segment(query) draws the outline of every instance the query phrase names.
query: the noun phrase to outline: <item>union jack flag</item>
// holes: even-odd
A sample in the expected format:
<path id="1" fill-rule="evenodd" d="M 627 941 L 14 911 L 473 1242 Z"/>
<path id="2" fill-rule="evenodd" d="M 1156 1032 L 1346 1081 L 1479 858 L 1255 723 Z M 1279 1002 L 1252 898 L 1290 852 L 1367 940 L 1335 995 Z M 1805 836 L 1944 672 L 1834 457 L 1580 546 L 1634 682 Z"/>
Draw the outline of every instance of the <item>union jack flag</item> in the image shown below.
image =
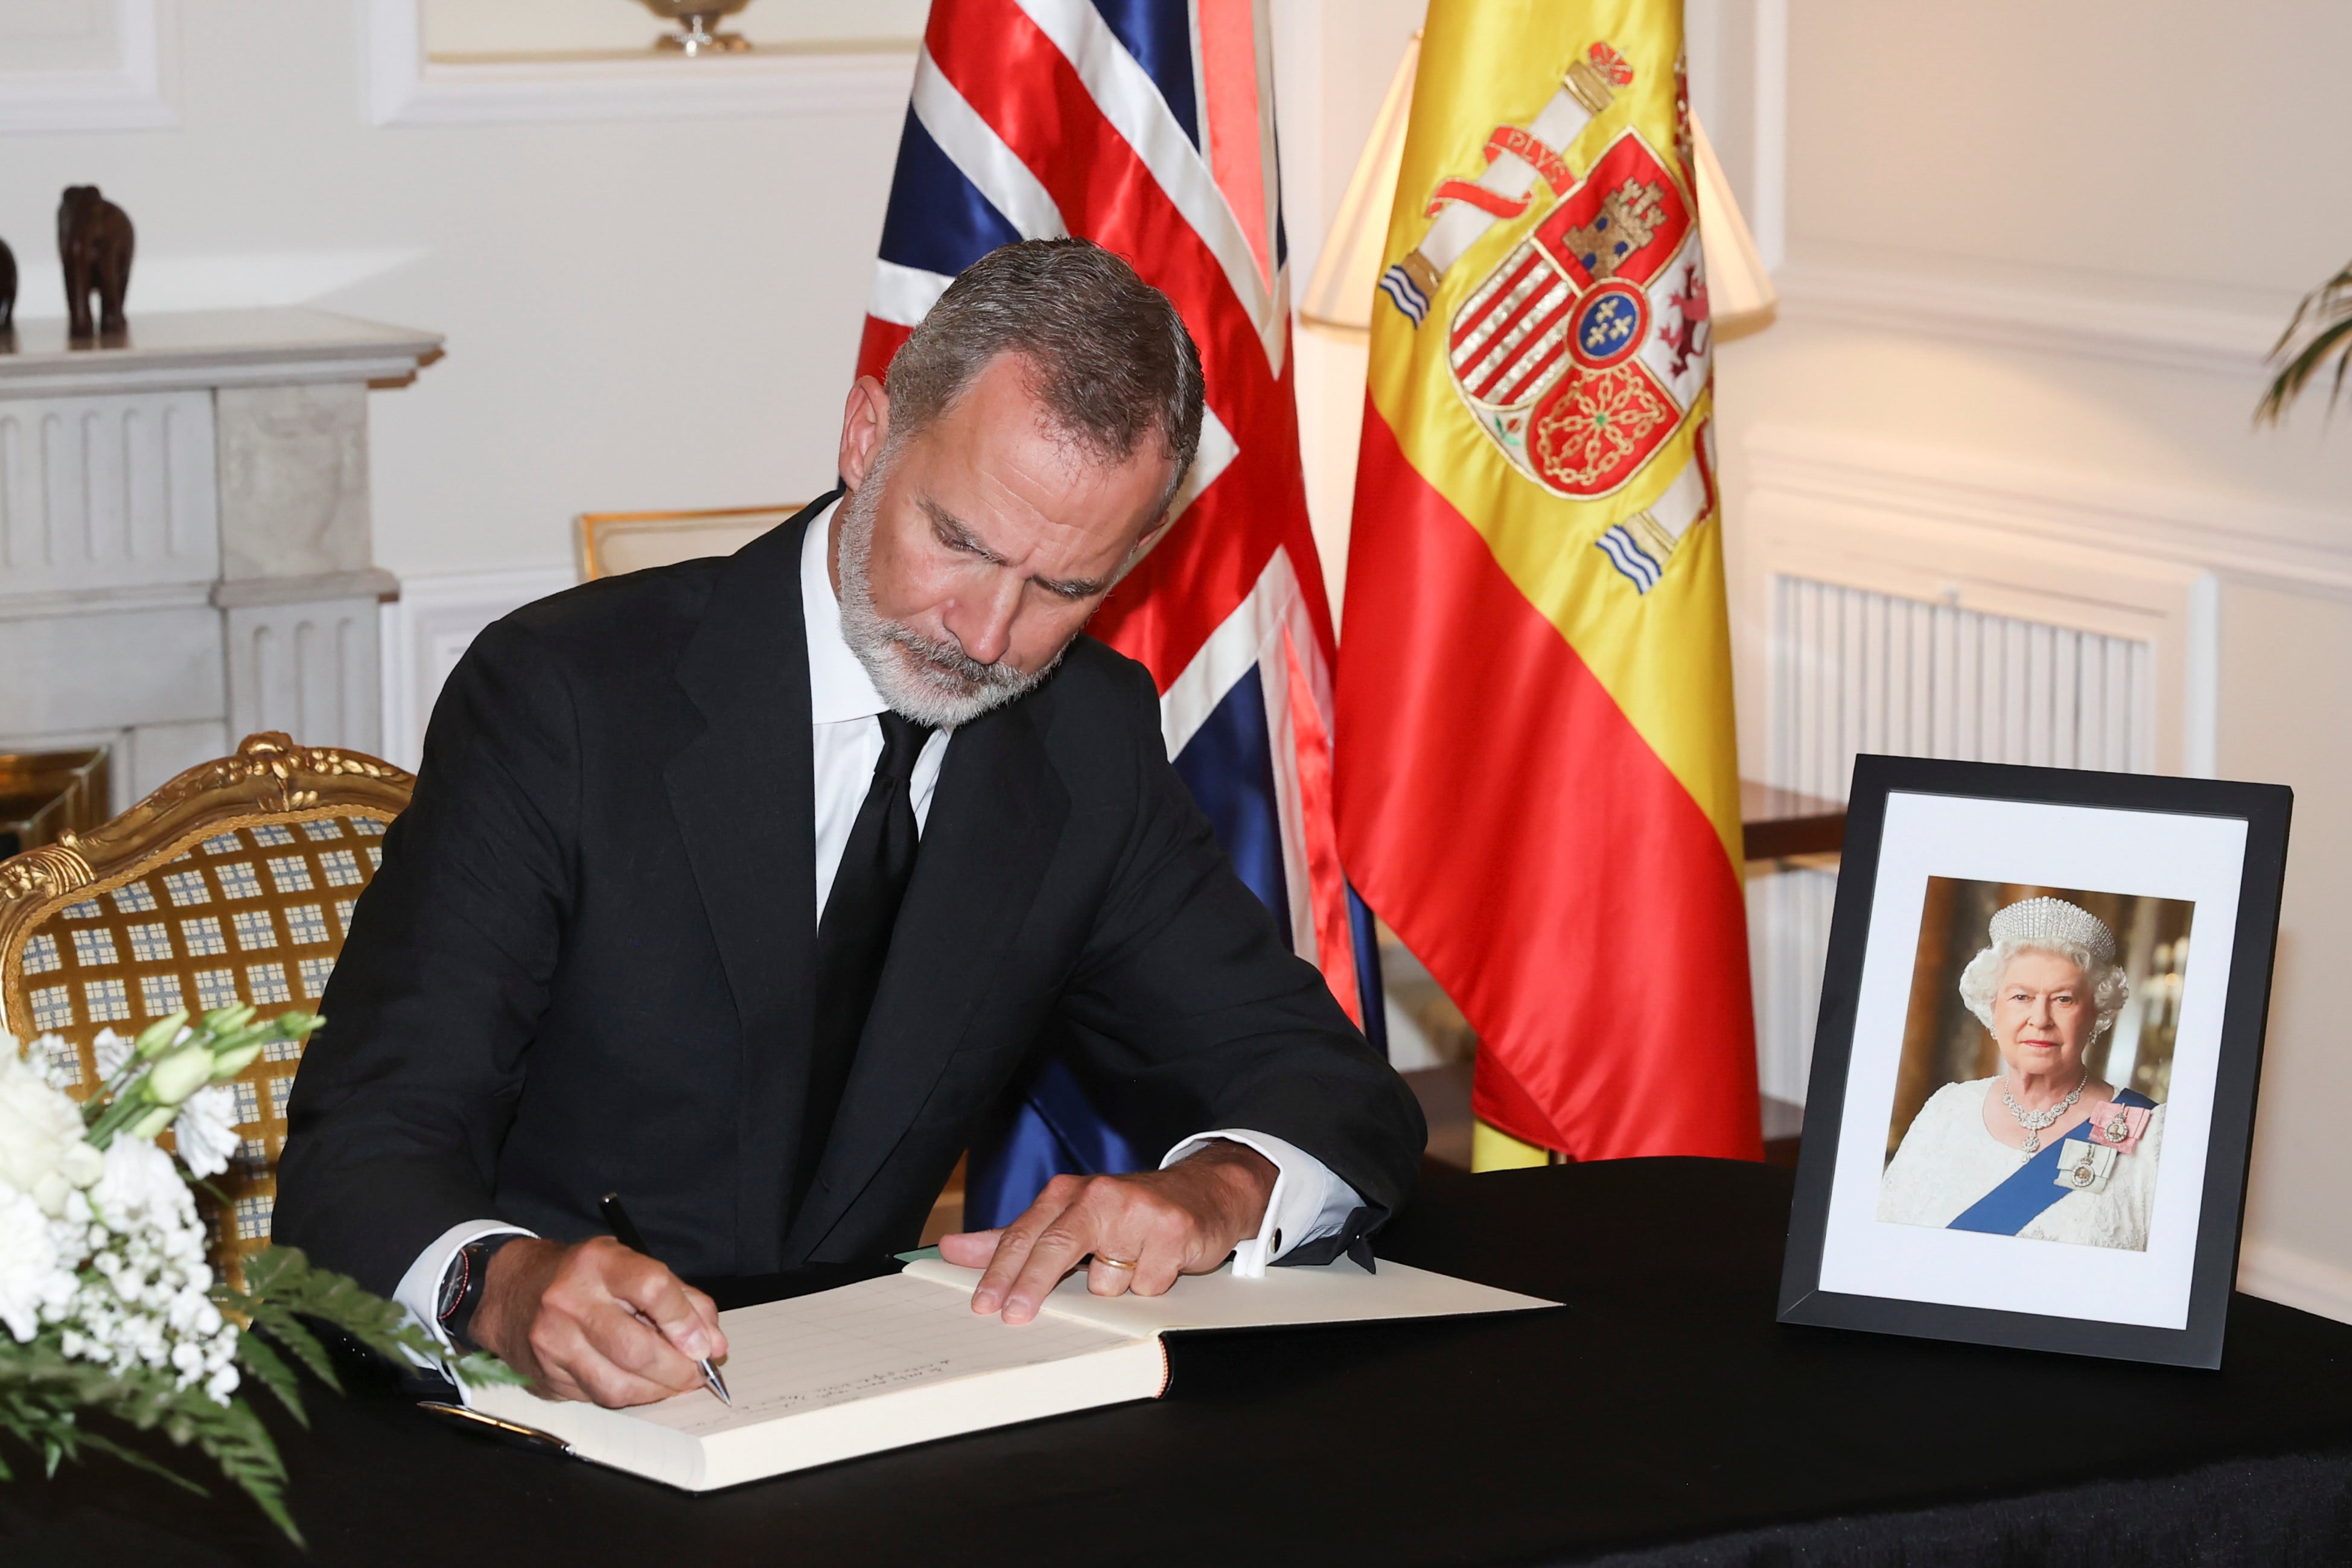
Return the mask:
<path id="1" fill-rule="evenodd" d="M 931 8 L 896 166 L 857 370 L 877 377 L 956 274 L 994 247 L 1024 238 L 1085 237 L 1123 256 L 1177 305 L 1201 351 L 1207 404 L 1198 460 L 1175 502 L 1177 526 L 1110 596 L 1089 630 L 1153 673 L 1169 752 L 1244 880 L 1273 911 L 1296 952 L 1316 963 L 1351 1017 L 1378 1032 L 1381 1004 L 1370 919 L 1343 879 L 1331 812 L 1330 732 L 1333 629 L 1307 515 L 1293 393 L 1286 263 L 1275 131 L 1267 0 L 937 0 Z M 1157 1163 L 1120 1133 L 1121 1110 L 1050 1061 L 1003 1127 L 974 1147 L 964 1223 L 977 1229 L 1011 1220 L 1056 1171 L 1116 1171 Z"/>

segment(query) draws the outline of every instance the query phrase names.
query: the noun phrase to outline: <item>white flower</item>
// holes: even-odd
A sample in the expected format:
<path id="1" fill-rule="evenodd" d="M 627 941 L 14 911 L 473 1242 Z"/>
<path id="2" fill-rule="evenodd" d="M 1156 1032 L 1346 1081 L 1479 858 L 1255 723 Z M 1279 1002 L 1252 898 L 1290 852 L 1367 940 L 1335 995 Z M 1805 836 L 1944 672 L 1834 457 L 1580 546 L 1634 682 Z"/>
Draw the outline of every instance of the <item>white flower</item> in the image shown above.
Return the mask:
<path id="1" fill-rule="evenodd" d="M 239 1384 L 234 1359 L 239 1331 L 207 1297 L 213 1281 L 194 1198 L 174 1161 L 142 1136 L 118 1135 L 102 1155 L 85 1142 L 79 1110 L 5 1049 L 0 1049 L 0 1326 L 21 1343 L 53 1324 L 63 1354 L 121 1373 L 146 1366 L 226 1405 Z M 193 1168 L 218 1172 L 236 1142 L 226 1122 L 235 1112 L 234 1090 L 199 1090 L 186 1106 L 182 1147 Z M 101 1044 L 119 1068 L 123 1041 Z"/>
<path id="2" fill-rule="evenodd" d="M 0 1321 L 18 1342 L 29 1342 L 37 1331 L 42 1307 L 69 1300 L 75 1289 L 72 1274 L 62 1267 L 50 1222 L 28 1194 L 0 1187 Z"/>
<path id="3" fill-rule="evenodd" d="M 159 1232 L 167 1244 L 177 1239 L 176 1232 L 193 1236 L 201 1253 L 201 1239 L 192 1197 L 169 1156 L 144 1140 L 118 1137 L 110 1142 L 103 1156 L 103 1173 L 89 1193 L 91 1205 L 111 1230 L 144 1240 Z M 131 1259 L 138 1261 L 139 1251 L 134 1245 Z"/>
<path id="4" fill-rule="evenodd" d="M 100 1085 L 110 1082 L 129 1061 L 134 1051 L 135 1042 L 108 1027 L 102 1029 L 93 1041 L 93 1056 Z"/>
<path id="5" fill-rule="evenodd" d="M 198 1089 L 183 1103 L 174 1126 L 179 1154 L 191 1172 L 199 1178 L 216 1174 L 227 1169 L 230 1156 L 238 1149 L 241 1142 L 236 1131 L 236 1102 L 234 1090 L 224 1084 Z"/>
<path id="6" fill-rule="evenodd" d="M 85 1141 L 79 1108 L 17 1057 L 13 1038 L 0 1036 L 0 1185 L 37 1197 L 44 1213 L 53 1215 L 63 1214 L 68 1194 L 75 1188 L 89 1186 L 100 1176 L 100 1155 Z"/>
<path id="7" fill-rule="evenodd" d="M 54 1032 L 40 1035 L 21 1048 L 21 1054 L 53 1088 L 67 1090 L 79 1083 L 79 1054 Z M 14 1043 L 10 1037 L 0 1032 L 0 1052 Z"/>

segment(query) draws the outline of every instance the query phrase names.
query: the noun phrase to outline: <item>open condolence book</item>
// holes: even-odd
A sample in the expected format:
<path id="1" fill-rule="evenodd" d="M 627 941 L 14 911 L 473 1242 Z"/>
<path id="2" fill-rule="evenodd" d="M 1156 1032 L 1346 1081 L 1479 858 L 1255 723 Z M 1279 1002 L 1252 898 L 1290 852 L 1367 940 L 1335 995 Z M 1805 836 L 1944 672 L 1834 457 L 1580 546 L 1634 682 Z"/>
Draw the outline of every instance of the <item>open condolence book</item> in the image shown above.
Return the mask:
<path id="1" fill-rule="evenodd" d="M 898 1274 L 720 1314 L 731 1352 L 724 1366 L 734 1407 L 700 1390 L 626 1412 L 544 1399 L 507 1385 L 468 1391 L 473 1410 L 560 1439 L 575 1456 L 690 1490 L 713 1489 L 872 1452 L 1097 1406 L 1160 1396 L 1169 1382 L 1161 1333 L 1170 1330 L 1247 1328 L 1512 1311 L 1556 1304 L 1388 1262 L 1373 1275 L 1343 1259 L 1327 1266 L 1270 1268 L 1261 1279 L 1235 1279 L 1229 1269 L 1182 1279 L 1162 1298 L 1091 1296 L 1082 1272 L 1062 1282 L 1033 1322 L 1015 1328 L 969 1309 L 979 1272 L 923 1256 Z"/>

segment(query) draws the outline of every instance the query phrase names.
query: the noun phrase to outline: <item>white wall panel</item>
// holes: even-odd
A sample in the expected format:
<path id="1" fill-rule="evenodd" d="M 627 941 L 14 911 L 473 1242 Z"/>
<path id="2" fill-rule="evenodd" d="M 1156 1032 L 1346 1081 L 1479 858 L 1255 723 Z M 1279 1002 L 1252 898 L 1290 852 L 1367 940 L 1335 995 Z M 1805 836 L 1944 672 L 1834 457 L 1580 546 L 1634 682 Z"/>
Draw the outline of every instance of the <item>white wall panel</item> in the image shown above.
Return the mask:
<path id="1" fill-rule="evenodd" d="M 205 391 L 0 401 L 0 612 L 24 595 L 54 595 L 95 588 L 208 582 L 219 574 L 212 397 Z"/>
<path id="2" fill-rule="evenodd" d="M 378 667 L 378 604 L 373 597 L 348 600 L 234 607 L 226 612 L 228 674 L 228 729 L 237 736 L 268 729 L 286 732 L 301 744 L 344 746 L 376 754 L 382 746 Z"/>
<path id="3" fill-rule="evenodd" d="M 1782 787 L 1843 800 L 1856 753 L 1870 752 L 2046 766 L 2148 771 L 2155 758 L 2148 695 L 2154 651 L 2147 641 L 1975 611 L 1790 574 L 1772 578 L 1769 781 Z"/>

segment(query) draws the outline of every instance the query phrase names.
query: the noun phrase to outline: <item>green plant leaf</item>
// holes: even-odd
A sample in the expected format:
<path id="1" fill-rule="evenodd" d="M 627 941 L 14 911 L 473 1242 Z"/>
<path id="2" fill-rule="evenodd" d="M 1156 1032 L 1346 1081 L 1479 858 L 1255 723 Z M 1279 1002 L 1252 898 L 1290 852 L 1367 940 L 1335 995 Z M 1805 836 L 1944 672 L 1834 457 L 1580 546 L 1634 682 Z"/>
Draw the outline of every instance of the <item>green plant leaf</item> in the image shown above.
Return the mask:
<path id="1" fill-rule="evenodd" d="M 2331 356 L 2337 361 L 2327 404 L 2331 414 L 2345 392 L 2347 371 L 2352 369 L 2352 263 L 2301 300 L 2269 357 L 2282 366 L 2259 402 L 2254 416 L 2257 423 L 2276 423 L 2311 379 Z"/>
<path id="2" fill-rule="evenodd" d="M 258 1306 L 254 1316 L 254 1328 L 266 1331 L 331 1390 L 340 1394 L 343 1391 L 331 1363 L 317 1338 L 289 1313 L 271 1303 Z"/>
<path id="3" fill-rule="evenodd" d="M 131 1468 L 161 1478 L 198 1497 L 210 1497 L 210 1491 L 199 1483 L 142 1454 L 96 1433 L 84 1432 L 79 1438 L 81 1446 L 96 1453 L 106 1455 Z"/>
<path id="4" fill-rule="evenodd" d="M 530 1380 L 496 1356 L 485 1352 L 475 1352 L 461 1356 L 449 1365 L 460 1381 L 471 1387 L 527 1385 Z"/>
<path id="5" fill-rule="evenodd" d="M 205 1421 L 195 1436 L 198 1447 L 215 1459 L 227 1479 L 241 1488 L 270 1521 L 298 1546 L 307 1545 L 283 1503 L 284 1467 L 273 1442 L 248 1405 L 238 1401 L 224 1408 L 215 1406 L 218 1418 Z"/>
<path id="6" fill-rule="evenodd" d="M 294 1419 L 307 1430 L 309 1424 L 300 1398 L 298 1375 L 262 1336 L 249 1331 L 238 1335 L 237 1359 L 241 1366 L 278 1399 Z"/>

